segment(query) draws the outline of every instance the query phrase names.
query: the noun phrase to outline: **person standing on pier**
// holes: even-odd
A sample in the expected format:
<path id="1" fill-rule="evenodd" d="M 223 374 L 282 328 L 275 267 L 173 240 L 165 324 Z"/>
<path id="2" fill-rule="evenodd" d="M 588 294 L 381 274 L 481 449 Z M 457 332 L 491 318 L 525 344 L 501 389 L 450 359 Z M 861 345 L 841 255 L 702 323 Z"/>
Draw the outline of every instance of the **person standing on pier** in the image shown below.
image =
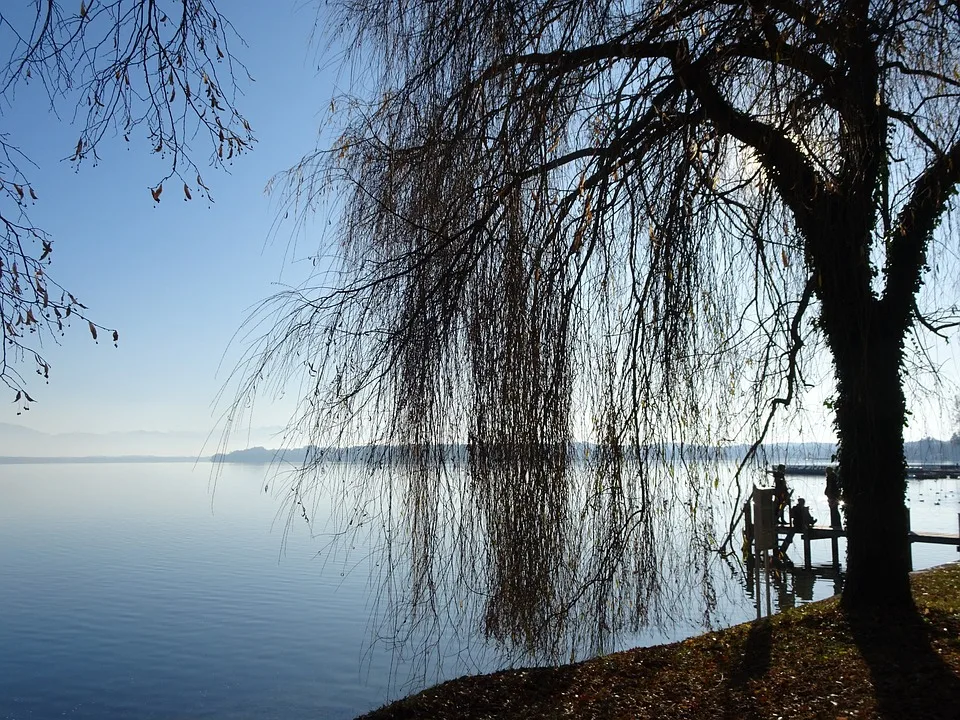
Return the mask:
<path id="1" fill-rule="evenodd" d="M 831 528 L 838 529 L 842 529 L 842 521 L 839 507 L 841 494 L 842 490 L 839 476 L 836 469 L 829 466 L 826 470 L 826 483 L 824 493 L 827 499 L 830 510 L 830 522 Z"/>
<path id="2" fill-rule="evenodd" d="M 779 464 L 773 469 L 774 491 L 774 499 L 776 506 L 776 510 L 779 520 L 779 524 L 786 525 L 786 520 L 784 514 L 789 505 L 791 494 L 788 489 L 785 477 L 785 464 Z"/>

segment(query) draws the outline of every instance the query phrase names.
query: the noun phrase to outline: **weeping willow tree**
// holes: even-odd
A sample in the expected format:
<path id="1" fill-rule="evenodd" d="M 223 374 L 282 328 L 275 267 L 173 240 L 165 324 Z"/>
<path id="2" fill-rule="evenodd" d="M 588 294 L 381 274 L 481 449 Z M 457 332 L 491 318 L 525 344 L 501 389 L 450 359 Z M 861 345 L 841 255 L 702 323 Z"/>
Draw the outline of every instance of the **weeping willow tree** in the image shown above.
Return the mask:
<path id="1" fill-rule="evenodd" d="M 217 168 L 252 146 L 252 128 L 236 108 L 236 76 L 246 72 L 230 51 L 236 35 L 229 21 L 207 0 L 93 0 L 71 3 L 68 9 L 53 0 L 35 0 L 31 3 L 6 3 L 0 12 L 0 122 L 12 106 L 35 101 L 38 112 L 63 113 L 77 122 L 77 142 L 63 149 L 64 158 L 78 168 L 85 163 L 97 163 L 103 144 L 120 135 L 127 144 L 140 142 L 165 165 L 153 187 L 144 189 L 156 204 L 172 194 L 188 199 L 210 196 L 194 155 L 198 143 L 210 148 L 210 163 Z M 30 218 L 35 204 L 57 200 L 44 192 L 42 169 L 30 159 L 30 138 L 0 131 L 0 381 L 13 393 L 18 412 L 33 403 L 24 369 L 48 379 L 51 369 L 44 355 L 44 343 L 58 342 L 75 319 L 96 341 L 100 332 L 117 341 L 119 333 L 91 320 L 86 307 L 50 274 L 55 240 Z"/>
<path id="2" fill-rule="evenodd" d="M 290 204 L 335 215 L 317 282 L 271 300 L 263 317 L 271 323 L 250 353 L 243 398 L 256 393 L 264 381 L 306 368 L 305 391 L 295 423 L 319 448 L 356 440 L 389 448 L 381 483 L 341 487 L 347 499 L 378 497 L 389 562 L 403 551 L 410 562 L 408 597 L 414 608 L 428 606 L 445 577 L 479 600 L 485 629 L 495 637 L 534 648 L 566 627 L 588 625 L 594 638 L 623 620 L 643 622 L 663 611 L 677 568 L 703 568 L 706 548 L 720 543 L 708 496 L 719 483 L 710 449 L 733 439 L 757 442 L 782 410 L 799 405 L 822 355 L 832 360 L 835 422 L 848 532 L 848 566 L 842 604 L 849 610 L 910 610 L 903 443 L 905 342 L 913 333 L 940 332 L 951 322 L 938 308 L 917 303 L 933 243 L 945 218 L 960 175 L 959 54 L 960 12 L 955 4 L 934 2 L 749 1 L 524 2 L 443 0 L 384 3 L 357 0 L 342 4 L 340 25 L 355 62 L 357 91 L 333 108 L 342 133 L 332 146 L 308 156 L 287 175 Z M 319 478 L 322 451 L 293 487 L 298 503 Z M 462 460 L 462 480 L 450 469 Z"/>

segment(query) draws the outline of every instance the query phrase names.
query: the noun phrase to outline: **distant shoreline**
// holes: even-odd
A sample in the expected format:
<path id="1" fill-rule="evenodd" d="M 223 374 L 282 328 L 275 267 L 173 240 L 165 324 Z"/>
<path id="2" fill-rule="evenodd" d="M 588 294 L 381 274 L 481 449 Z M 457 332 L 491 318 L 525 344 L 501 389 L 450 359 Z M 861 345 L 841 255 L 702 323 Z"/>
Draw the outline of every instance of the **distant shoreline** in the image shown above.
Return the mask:
<path id="1" fill-rule="evenodd" d="M 290 464 L 297 465 L 322 461 L 341 462 L 388 461 L 402 458 L 409 451 L 397 446 L 375 445 L 376 446 L 274 448 L 256 447 L 201 456 L 176 456 L 137 454 L 123 455 L 57 456 L 0 456 L 0 465 L 33 464 L 84 464 L 161 463 Z M 788 474 L 822 474 L 824 468 L 832 459 L 837 446 L 825 443 L 812 442 L 808 443 L 771 443 L 764 454 L 768 467 L 778 462 L 788 465 Z M 960 463 L 960 443 L 927 438 L 919 441 L 909 441 L 904 444 L 905 458 L 909 464 L 944 466 L 935 469 L 956 472 Z M 444 457 L 448 461 L 468 461 L 469 452 L 466 445 L 452 444 L 427 448 L 424 452 Z M 698 448 L 707 456 L 717 459 L 739 460 L 747 450 L 747 445 L 734 445 L 723 448 Z M 573 458 L 584 460 L 596 451 L 596 445 L 574 441 L 568 446 Z M 699 450 L 688 446 L 687 453 Z M 511 449 L 502 448 L 508 455 Z"/>

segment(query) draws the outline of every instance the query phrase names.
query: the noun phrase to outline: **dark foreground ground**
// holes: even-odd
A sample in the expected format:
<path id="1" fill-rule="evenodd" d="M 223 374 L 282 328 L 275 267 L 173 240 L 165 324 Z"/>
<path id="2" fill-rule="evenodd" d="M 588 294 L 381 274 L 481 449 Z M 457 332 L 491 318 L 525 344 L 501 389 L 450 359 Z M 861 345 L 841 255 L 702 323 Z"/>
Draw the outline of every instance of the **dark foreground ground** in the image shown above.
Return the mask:
<path id="1" fill-rule="evenodd" d="M 886 720 L 960 720 L 960 564 L 956 563 L 916 574 L 912 580 L 919 618 L 864 618 L 854 621 L 842 615 L 835 598 L 811 604 L 766 619 L 664 646 L 636 649 L 562 667 L 515 670 L 462 678 L 442 684 L 363 716 L 371 720 L 432 718 L 653 718 L 657 720 L 769 719 L 822 718 L 832 720 L 879 718 Z"/>

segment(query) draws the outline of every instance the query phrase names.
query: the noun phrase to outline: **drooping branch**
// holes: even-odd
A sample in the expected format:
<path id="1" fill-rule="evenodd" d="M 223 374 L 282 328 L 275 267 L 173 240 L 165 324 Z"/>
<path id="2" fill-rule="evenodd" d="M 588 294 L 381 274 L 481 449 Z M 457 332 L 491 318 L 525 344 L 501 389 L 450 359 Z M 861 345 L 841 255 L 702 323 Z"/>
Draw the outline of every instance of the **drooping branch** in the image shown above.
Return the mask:
<path id="1" fill-rule="evenodd" d="M 466 3 L 456 0 L 387 4 L 354 0 L 349 13 L 374 58 L 378 92 L 344 112 L 345 132 L 318 175 L 345 209 L 328 240 L 343 253 L 337 290 L 317 289 L 321 302 L 304 302 L 269 330 L 263 353 L 295 374 L 296 358 L 311 356 L 311 395 L 297 421 L 316 445 L 350 431 L 398 449 L 382 491 L 404 509 L 384 523 L 386 546 L 412 559 L 408 595 L 421 613 L 446 583 L 495 637 L 550 654 L 564 631 L 585 628 L 601 644 L 611 628 L 647 621 L 665 608 L 664 597 L 699 560 L 682 567 L 663 548 L 707 547 L 717 535 L 702 514 L 717 477 L 717 442 L 757 440 L 802 399 L 816 353 L 829 346 L 853 376 L 874 359 L 862 340 L 887 319 L 876 311 L 874 268 L 878 197 L 898 213 L 915 158 L 883 143 L 887 126 L 934 149 L 953 133 L 954 113 L 935 81 L 957 61 L 952 44 L 935 60 L 920 52 L 936 34 L 914 0 L 897 10 L 794 0 L 656 3 Z M 466 443 L 462 465 L 448 473 L 457 443 Z M 935 70 L 908 74 L 889 63 L 896 56 L 907 66 Z M 957 18 L 931 10 L 956 33 Z M 887 422 L 890 448 L 901 426 Z"/>
<path id="2" fill-rule="evenodd" d="M 166 167 L 149 190 L 155 203 L 162 200 L 165 181 L 178 176 L 185 200 L 210 195 L 192 145 L 199 139 L 208 143 L 211 165 L 222 167 L 254 143 L 251 127 L 236 106 L 238 76 L 246 70 L 231 54 L 231 44 L 238 38 L 226 17 L 208 0 L 161 2 L 157 0 L 115 0 L 81 3 L 69 14 L 54 0 L 36 0 L 33 12 L 0 10 L 0 44 L 7 48 L 0 66 L 0 100 L 10 103 L 25 83 L 40 83 L 54 111 L 72 106 L 80 127 L 77 142 L 62 153 L 78 167 L 88 158 L 97 158 L 100 144 L 114 134 L 134 143 L 141 134 L 147 148 L 165 161 Z M 55 241 L 29 219 L 32 206 L 40 200 L 56 201 L 43 192 L 26 146 L 8 135 L 0 136 L 0 311 L 4 349 L 0 378 L 20 397 L 28 397 L 25 379 L 16 366 L 25 362 L 46 379 L 50 368 L 41 351 L 44 342 L 58 342 L 70 320 L 82 317 L 95 341 L 99 332 L 116 333 L 86 318 L 83 306 L 48 274 Z"/>

